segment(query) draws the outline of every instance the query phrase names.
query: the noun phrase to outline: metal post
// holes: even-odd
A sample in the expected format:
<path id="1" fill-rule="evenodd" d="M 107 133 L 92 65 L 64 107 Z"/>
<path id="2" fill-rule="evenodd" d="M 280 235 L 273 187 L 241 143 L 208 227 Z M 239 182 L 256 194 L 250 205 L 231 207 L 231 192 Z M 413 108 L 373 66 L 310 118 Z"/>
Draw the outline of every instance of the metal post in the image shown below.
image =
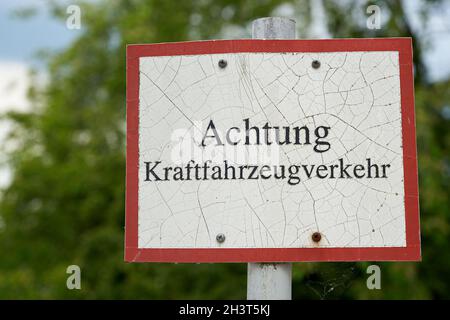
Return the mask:
<path id="1" fill-rule="evenodd" d="M 292 297 L 292 263 L 248 263 L 247 296 L 247 300 L 290 300 Z M 252 39 L 295 39 L 295 20 L 287 18 L 277 17 L 267 17 L 254 20 L 252 24 Z"/>
<path id="2" fill-rule="evenodd" d="M 247 300 L 290 300 L 292 297 L 292 263 L 248 263 L 247 296 Z"/>
<path id="3" fill-rule="evenodd" d="M 281 17 L 266 17 L 254 20 L 252 24 L 252 39 L 296 39 L 295 20 L 287 18 Z"/>

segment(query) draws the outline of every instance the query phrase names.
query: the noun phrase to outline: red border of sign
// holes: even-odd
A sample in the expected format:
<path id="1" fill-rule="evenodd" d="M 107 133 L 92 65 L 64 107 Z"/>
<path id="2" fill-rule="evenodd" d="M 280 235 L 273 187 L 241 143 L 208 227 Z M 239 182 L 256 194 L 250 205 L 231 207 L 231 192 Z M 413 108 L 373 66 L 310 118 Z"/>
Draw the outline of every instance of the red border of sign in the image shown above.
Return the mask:
<path id="1" fill-rule="evenodd" d="M 383 39 L 343 39 L 309 40 L 222 40 L 133 45 L 127 46 L 127 153 L 126 176 L 126 221 L 125 244 L 125 260 L 129 262 L 177 262 L 181 263 L 220 262 L 279 262 L 312 261 L 414 261 L 421 260 L 418 189 L 416 138 L 415 129 L 413 74 L 412 55 L 412 38 L 385 38 Z M 138 156 L 139 152 L 138 137 L 139 115 L 139 57 L 151 56 L 193 55 L 250 52 L 342 52 L 344 51 L 399 51 L 403 145 L 406 225 L 406 247 L 335 248 L 181 248 L 177 249 L 161 248 L 138 248 Z"/>

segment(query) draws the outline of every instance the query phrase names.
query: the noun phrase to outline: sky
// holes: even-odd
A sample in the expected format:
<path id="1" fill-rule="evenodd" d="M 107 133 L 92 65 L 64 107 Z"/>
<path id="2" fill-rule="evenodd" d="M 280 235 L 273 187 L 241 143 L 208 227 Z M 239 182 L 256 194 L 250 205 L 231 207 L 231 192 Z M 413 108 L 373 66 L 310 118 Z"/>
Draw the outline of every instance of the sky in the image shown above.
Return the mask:
<path id="1" fill-rule="evenodd" d="M 68 45 L 81 31 L 67 29 L 64 23 L 51 18 L 49 14 L 45 12 L 45 1 L 41 0 L 0 0 L 0 114 L 10 110 L 25 111 L 31 107 L 26 95 L 30 82 L 28 74 L 30 67 L 36 68 L 42 72 L 40 79 L 45 79 L 44 65 L 36 58 L 36 51 L 43 49 L 61 49 Z M 19 8 L 36 7 L 38 14 L 34 17 L 27 20 L 19 19 L 12 13 Z M 0 152 L 0 187 L 5 186 L 10 179 L 10 171 L 2 166 L 4 159 Z M 10 124 L 4 121 L 0 121 L 0 144 L 9 130 Z"/>
<path id="2" fill-rule="evenodd" d="M 26 95 L 29 82 L 28 71 L 31 66 L 41 72 L 42 79 L 45 79 L 45 68 L 36 57 L 36 51 L 43 49 L 57 50 L 62 49 L 73 41 L 83 30 L 73 30 L 66 28 L 65 22 L 56 20 L 49 15 L 45 8 L 45 0 L 18 0 L 12 1 L 0 0 L 0 113 L 10 110 L 27 110 L 30 106 Z M 432 13 L 428 29 L 422 28 L 418 14 L 419 0 L 404 0 L 405 6 L 410 20 L 415 30 L 421 32 L 429 39 L 431 47 L 426 53 L 425 60 L 430 69 L 430 78 L 436 80 L 442 79 L 450 76 L 450 0 L 443 10 L 437 10 Z M 327 35 L 322 22 L 323 12 L 320 5 L 316 5 L 313 12 L 317 18 L 313 26 L 313 34 L 319 38 L 326 37 Z M 37 15 L 27 20 L 19 19 L 13 15 L 13 11 L 22 8 L 31 7 L 37 8 Z M 8 170 L 0 170 L 0 187 L 5 185 L 9 179 L 10 174 Z M 3 140 L 9 125 L 0 121 L 0 144 Z M 0 167 L 3 161 L 0 153 Z"/>
<path id="3" fill-rule="evenodd" d="M 0 0 L 0 111 L 1 112 L 8 108 L 22 108 L 28 105 L 26 99 L 26 90 L 28 82 L 27 75 L 29 66 L 37 67 L 39 69 L 43 69 L 43 65 L 36 56 L 37 51 L 44 49 L 60 49 L 66 46 L 79 34 L 79 30 L 68 30 L 63 22 L 55 20 L 44 10 L 45 1 L 39 0 L 18 0 L 12 1 Z M 37 8 L 38 15 L 30 19 L 19 19 L 13 14 L 15 10 L 32 6 Z"/>

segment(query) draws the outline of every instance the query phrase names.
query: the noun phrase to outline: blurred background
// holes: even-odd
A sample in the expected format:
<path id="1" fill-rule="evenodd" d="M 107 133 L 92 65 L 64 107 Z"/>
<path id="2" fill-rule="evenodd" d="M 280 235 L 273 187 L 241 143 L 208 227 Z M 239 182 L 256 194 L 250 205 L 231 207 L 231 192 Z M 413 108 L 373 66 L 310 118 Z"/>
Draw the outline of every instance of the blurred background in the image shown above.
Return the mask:
<path id="1" fill-rule="evenodd" d="M 68 298 L 97 299 L 246 299 L 246 264 L 128 264 L 123 262 L 125 179 L 125 44 L 211 39 L 250 38 L 252 19 L 267 16 L 284 16 L 296 19 L 298 38 L 385 37 L 409 36 L 414 40 L 415 88 L 423 262 L 416 263 L 375 263 L 381 267 L 381 290 L 368 290 L 366 268 L 373 263 L 297 263 L 293 269 L 293 298 L 300 299 L 437 299 L 450 298 L 450 95 L 450 0 L 392 0 L 376 1 L 354 0 L 108 0 L 72 1 L 17 0 L 0 2 L 0 299 L 45 299 Z M 68 265 L 78 265 L 81 269 L 81 290 L 67 290 Z"/>

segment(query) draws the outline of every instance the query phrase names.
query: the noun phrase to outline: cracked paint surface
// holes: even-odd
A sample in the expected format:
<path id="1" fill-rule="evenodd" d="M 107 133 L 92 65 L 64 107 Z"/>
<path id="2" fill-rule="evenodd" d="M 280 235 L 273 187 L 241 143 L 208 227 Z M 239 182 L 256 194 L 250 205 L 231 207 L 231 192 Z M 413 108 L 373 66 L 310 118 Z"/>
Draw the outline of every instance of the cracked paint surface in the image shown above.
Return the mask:
<path id="1" fill-rule="evenodd" d="M 319 247 L 406 247 L 399 67 L 398 52 L 371 52 L 293 53 L 244 53 L 180 56 L 140 57 L 139 122 L 140 126 L 139 155 L 138 243 L 141 248 L 285 248 L 317 247 L 310 236 L 317 231 L 323 235 Z M 281 126 L 324 125 L 331 127 L 328 140 L 331 144 L 330 150 L 324 153 L 315 153 L 311 147 L 295 145 L 280 146 L 277 161 L 281 164 L 330 164 L 341 158 L 351 163 L 363 163 L 369 156 L 374 162 L 391 164 L 388 179 L 304 179 L 295 186 L 279 180 L 183 181 L 145 181 L 145 161 L 161 161 L 168 165 L 174 164 L 173 151 L 179 142 L 172 137 L 177 130 L 203 130 L 212 118 L 218 127 L 227 128 L 240 124 L 244 118 L 249 118 L 254 125 L 261 125 L 267 122 Z M 215 236 L 221 232 L 226 236 L 226 242 L 218 243 Z M 225 69 L 218 68 L 219 59 L 224 59 L 229 63 Z M 321 63 L 320 69 L 312 69 L 311 62 L 318 59 Z M 194 136 L 195 145 L 201 142 Z"/>

